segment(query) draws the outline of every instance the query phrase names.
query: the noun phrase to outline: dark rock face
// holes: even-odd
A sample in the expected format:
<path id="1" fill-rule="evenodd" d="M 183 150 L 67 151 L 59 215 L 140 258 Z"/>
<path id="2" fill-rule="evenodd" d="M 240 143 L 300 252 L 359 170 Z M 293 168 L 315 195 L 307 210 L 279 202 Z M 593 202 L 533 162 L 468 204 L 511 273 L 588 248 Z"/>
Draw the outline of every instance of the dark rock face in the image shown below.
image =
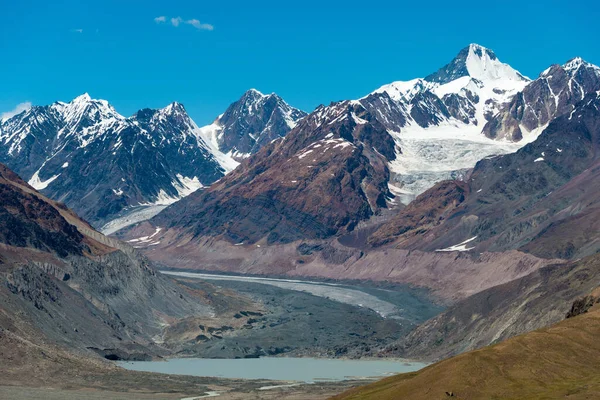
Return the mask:
<path id="1" fill-rule="evenodd" d="M 385 92 L 381 93 L 373 93 L 360 100 L 361 105 L 373 115 L 378 115 L 378 121 L 384 125 L 388 130 L 397 130 L 407 125 L 409 115 L 408 108 L 404 103 L 395 101 Z"/>
<path id="2" fill-rule="evenodd" d="M 444 96 L 442 100 L 446 108 L 449 115 L 465 124 L 476 124 L 477 122 L 475 113 L 476 111 L 474 104 L 478 103 L 478 98 L 469 91 L 467 91 L 467 97 L 463 97 L 453 93 Z"/>
<path id="3" fill-rule="evenodd" d="M 35 195 L 15 186 L 15 182 L 20 185 L 33 191 L 26 183 L 22 181 L 2 164 L 0 164 L 0 209 L 0 243 L 18 247 L 32 247 L 39 250 L 55 253 L 63 257 L 72 254 L 81 255 L 88 248 L 83 241 L 83 237 L 75 227 L 67 222 L 55 208 Z"/>
<path id="4" fill-rule="evenodd" d="M 94 225 L 100 226 L 125 208 L 143 203 L 173 201 L 203 185 L 208 185 L 223 176 L 226 171 L 216 158 L 209 146 L 198 136 L 197 128 L 180 103 L 174 103 L 161 110 L 143 109 L 130 118 L 121 117 L 106 101 L 91 99 L 85 94 L 68 103 L 55 103 L 49 106 L 35 107 L 4 122 L 0 128 L 0 162 L 4 162 L 49 196 L 65 203 Z"/>
<path id="5" fill-rule="evenodd" d="M 374 92 L 358 101 L 388 129 L 395 132 L 400 132 L 411 122 L 423 128 L 436 126 L 452 117 L 458 116 L 460 120 L 464 120 L 463 115 L 469 115 L 474 113 L 474 107 L 472 101 L 460 94 L 447 95 L 440 99 L 425 82 L 415 84 L 415 92 L 400 99 L 392 99 L 386 91 Z M 466 124 L 477 122 L 467 119 Z"/>
<path id="6" fill-rule="evenodd" d="M 597 243 L 598 222 L 599 162 L 596 150 L 600 142 L 600 99 L 595 92 L 577 104 L 573 112 L 554 120 L 535 142 L 528 144 L 516 153 L 480 161 L 465 182 L 453 184 L 465 185 L 465 199 L 447 214 L 442 222 L 434 226 L 404 223 L 413 220 L 429 221 L 431 207 L 428 203 L 432 197 L 442 204 L 455 202 L 456 192 L 444 190 L 450 183 L 440 183 L 425 193 L 371 236 L 371 244 L 395 242 L 402 248 L 432 250 L 449 247 L 476 236 L 476 251 L 521 249 L 543 258 L 578 258 L 593 254 L 600 249 Z"/>
<path id="7" fill-rule="evenodd" d="M 294 128 L 300 119 L 304 118 L 307 114 L 301 110 L 291 107 L 276 94 L 265 95 L 251 88 L 238 101 L 230 105 L 228 109 L 213 124 L 219 132 L 217 141 L 220 149 L 223 153 L 231 153 L 234 158 L 241 160 L 257 152 L 261 148 L 272 141 L 286 135 L 290 130 Z"/>
<path id="8" fill-rule="evenodd" d="M 411 116 L 418 125 L 425 128 L 434 125 L 439 125 L 445 118 L 449 118 L 450 114 L 443 101 L 431 92 L 421 92 L 414 97 L 411 101 Z M 438 112 L 431 112 L 435 110 Z"/>
<path id="9" fill-rule="evenodd" d="M 523 127 L 528 132 L 546 125 L 554 118 L 571 112 L 577 103 L 581 101 L 586 95 L 600 90 L 600 68 L 576 58 L 563 65 L 553 65 L 541 74 L 539 78 L 529 84 L 498 112 L 485 126 L 483 132 L 487 137 L 500 139 L 505 138 L 516 141 L 522 140 L 524 134 Z"/>
<path id="10" fill-rule="evenodd" d="M 468 76 L 469 74 L 466 66 L 466 62 L 469 51 L 469 46 L 460 51 L 456 57 L 449 63 L 436 72 L 425 77 L 425 80 L 445 84 L 461 77 Z M 495 57 L 491 51 L 486 49 L 488 51 Z"/>
<path id="11" fill-rule="evenodd" d="M 389 173 L 385 164 L 386 158 L 393 159 L 396 153 L 394 140 L 387 133 L 383 125 L 358 103 L 344 102 L 320 107 L 307 117 L 283 140 L 276 141 L 266 146 L 232 173 L 205 191 L 196 193 L 165 210 L 151 221 L 154 225 L 178 229 L 180 235 L 204 236 L 223 236 L 233 242 L 255 242 L 263 238 L 269 243 L 284 243 L 303 238 L 323 238 L 341 231 L 352 231 L 359 221 L 366 219 L 386 207 L 386 197 L 391 196 L 387 188 Z"/>
<path id="12" fill-rule="evenodd" d="M 589 295 L 576 299 L 572 304 L 571 308 L 565 317 L 566 319 L 574 317 L 585 313 L 589 311 L 589 309 L 599 302 L 599 299 L 593 296 Z"/>

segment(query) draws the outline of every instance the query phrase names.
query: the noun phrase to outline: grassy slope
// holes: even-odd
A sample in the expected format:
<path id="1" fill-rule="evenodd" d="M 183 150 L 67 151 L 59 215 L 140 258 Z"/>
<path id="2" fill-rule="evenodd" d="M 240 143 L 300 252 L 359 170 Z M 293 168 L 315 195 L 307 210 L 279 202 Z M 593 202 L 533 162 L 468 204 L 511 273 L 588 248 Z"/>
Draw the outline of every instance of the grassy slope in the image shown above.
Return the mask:
<path id="1" fill-rule="evenodd" d="M 366 386 L 354 389 L 333 398 L 335 399 L 375 399 L 379 400 L 394 399 L 450 399 L 446 392 L 452 392 L 457 399 L 589 399 L 600 398 L 600 307 L 595 306 L 590 312 L 561 322 L 551 327 L 515 337 L 499 344 L 460 355 L 437 363 L 415 373 L 398 375 Z"/>

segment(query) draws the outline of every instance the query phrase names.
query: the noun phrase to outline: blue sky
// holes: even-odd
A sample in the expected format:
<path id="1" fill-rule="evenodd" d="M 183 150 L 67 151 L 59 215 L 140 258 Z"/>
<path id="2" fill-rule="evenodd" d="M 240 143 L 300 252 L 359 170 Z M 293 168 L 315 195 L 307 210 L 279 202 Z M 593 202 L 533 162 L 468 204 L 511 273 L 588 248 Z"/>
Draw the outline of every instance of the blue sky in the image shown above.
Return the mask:
<path id="1" fill-rule="evenodd" d="M 175 100 L 182 102 L 199 125 L 209 123 L 249 87 L 268 93 L 276 92 L 292 105 L 309 111 L 321 103 L 360 97 L 385 83 L 425 76 L 451 60 L 460 49 L 473 42 L 493 49 L 500 59 L 532 78 L 552 63 L 563 63 L 576 55 L 600 65 L 600 5 L 594 1 L 460 1 L 385 1 L 369 2 L 309 0 L 297 1 L 160 1 L 156 0 L 86 1 L 22 1 L 0 0 L 0 83 L 0 113 L 12 110 L 18 103 L 49 104 L 56 100 L 67 101 L 86 91 L 93 97 L 107 99 L 121 114 L 128 115 L 143 107 L 162 107 Z"/>

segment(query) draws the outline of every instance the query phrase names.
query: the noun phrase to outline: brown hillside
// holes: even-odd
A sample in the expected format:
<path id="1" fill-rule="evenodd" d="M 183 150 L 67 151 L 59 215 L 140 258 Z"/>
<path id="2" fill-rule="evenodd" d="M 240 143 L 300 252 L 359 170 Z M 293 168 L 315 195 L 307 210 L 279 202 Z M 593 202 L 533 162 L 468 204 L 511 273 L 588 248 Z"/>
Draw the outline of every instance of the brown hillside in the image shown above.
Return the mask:
<path id="1" fill-rule="evenodd" d="M 590 312 L 563 321 L 553 326 L 513 338 L 496 345 L 467 353 L 434 364 L 418 372 L 391 377 L 369 385 L 351 390 L 332 399 L 428 400 L 456 398 L 465 399 L 595 399 L 600 397 L 600 343 L 600 310 L 597 305 Z"/>

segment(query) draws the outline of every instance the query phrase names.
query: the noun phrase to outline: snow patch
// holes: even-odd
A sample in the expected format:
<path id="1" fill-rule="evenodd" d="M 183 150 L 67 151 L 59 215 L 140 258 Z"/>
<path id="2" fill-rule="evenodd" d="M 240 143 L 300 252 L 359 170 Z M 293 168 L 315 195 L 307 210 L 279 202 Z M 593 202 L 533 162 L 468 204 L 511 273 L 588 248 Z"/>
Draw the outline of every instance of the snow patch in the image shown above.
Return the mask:
<path id="1" fill-rule="evenodd" d="M 306 150 L 306 151 L 298 155 L 298 159 L 302 159 L 308 155 L 309 154 L 313 152 L 313 151 L 311 148 L 310 150 Z"/>
<path id="2" fill-rule="evenodd" d="M 61 174 L 59 174 L 55 175 L 48 179 L 44 181 L 42 181 L 39 177 L 39 171 L 41 170 L 37 170 L 28 182 L 28 184 L 38 191 L 47 188 L 52 182 L 58 178 Z"/>
<path id="3" fill-rule="evenodd" d="M 216 120 L 213 124 L 199 128 L 194 122 L 194 132 L 200 144 L 207 148 L 211 152 L 215 159 L 224 170 L 226 174 L 235 169 L 240 164 L 233 158 L 232 154 L 226 154 L 221 151 L 219 147 L 218 140 L 219 137 L 222 133 L 222 128 Z"/>
<path id="4" fill-rule="evenodd" d="M 142 237 L 136 239 L 132 239 L 127 242 L 131 243 L 141 243 L 150 241 L 153 237 L 157 235 L 163 229 L 160 227 L 156 227 L 156 228 L 155 232 L 151 235 Z"/>
<path id="5" fill-rule="evenodd" d="M 467 248 L 466 245 L 471 242 L 477 238 L 477 236 L 475 236 L 462 242 L 456 245 L 443 249 L 438 249 L 434 251 L 439 252 L 451 252 L 455 251 L 462 252 L 469 251 L 475 248 L 476 247 L 473 247 Z"/>
<path id="6" fill-rule="evenodd" d="M 199 189 L 204 187 L 197 177 L 190 178 L 183 176 L 180 174 L 176 174 L 176 179 L 171 182 L 172 187 L 177 191 L 177 195 L 173 196 L 168 194 L 164 189 L 160 189 L 153 202 L 149 203 L 140 203 L 139 206 L 166 205 L 170 205 L 187 196 Z"/>

